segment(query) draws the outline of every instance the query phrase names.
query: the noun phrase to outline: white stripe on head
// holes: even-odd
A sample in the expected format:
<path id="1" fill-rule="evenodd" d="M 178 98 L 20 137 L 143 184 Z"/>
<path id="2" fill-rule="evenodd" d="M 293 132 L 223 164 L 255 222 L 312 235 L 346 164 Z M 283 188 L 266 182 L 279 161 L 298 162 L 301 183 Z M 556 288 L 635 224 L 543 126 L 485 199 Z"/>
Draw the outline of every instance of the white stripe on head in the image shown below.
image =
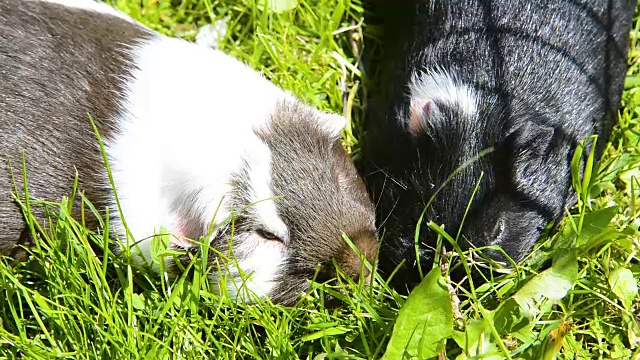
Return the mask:
<path id="1" fill-rule="evenodd" d="M 271 151 L 268 146 L 257 138 L 247 143 L 244 159 L 245 160 L 250 199 L 248 214 L 251 214 L 249 221 L 261 230 L 265 230 L 279 237 L 283 242 L 263 238 L 253 229 L 248 229 L 246 233 L 242 234 L 242 239 L 236 239 L 234 249 L 236 257 L 229 265 L 231 278 L 227 279 L 227 291 L 229 295 L 242 298 L 245 302 L 250 300 L 245 290 L 249 290 L 259 297 L 270 295 L 277 282 L 277 278 L 282 272 L 281 268 L 286 259 L 286 249 L 284 243 L 288 242 L 289 230 L 278 214 L 275 198 L 270 186 L 271 178 Z M 239 275 L 238 266 L 246 276 L 243 290 L 243 278 Z M 237 259 L 237 264 L 232 262 Z"/>
<path id="2" fill-rule="evenodd" d="M 270 185 L 271 181 L 271 151 L 268 146 L 261 141 L 257 141 L 251 148 L 245 159 L 248 166 L 249 181 L 252 195 L 252 201 L 251 206 L 257 215 L 262 226 L 285 241 L 288 241 L 288 229 L 278 214 L 276 206 L 275 195 L 272 193 Z"/>
<path id="3" fill-rule="evenodd" d="M 478 97 L 473 88 L 459 82 L 445 70 L 438 69 L 426 72 L 414 73 L 411 80 L 410 85 L 411 115 L 408 124 L 411 129 L 415 130 L 419 128 L 417 121 L 427 121 L 428 118 L 439 115 L 437 104 L 442 103 L 458 109 L 463 113 L 470 116 L 474 115 L 477 111 L 478 103 Z"/>

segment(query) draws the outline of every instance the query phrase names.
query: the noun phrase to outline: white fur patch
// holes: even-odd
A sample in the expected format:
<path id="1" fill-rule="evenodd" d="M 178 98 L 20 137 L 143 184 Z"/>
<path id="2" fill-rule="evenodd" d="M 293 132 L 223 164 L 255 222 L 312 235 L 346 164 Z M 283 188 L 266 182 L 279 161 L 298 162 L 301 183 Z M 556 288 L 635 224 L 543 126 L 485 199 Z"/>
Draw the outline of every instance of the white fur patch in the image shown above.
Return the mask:
<path id="1" fill-rule="evenodd" d="M 115 16 L 126 20 L 132 22 L 136 21 L 123 12 L 117 9 L 112 7 L 108 4 L 103 2 L 92 0 L 28 0 L 31 1 L 41 1 L 60 4 L 68 7 L 94 11 Z"/>
<path id="2" fill-rule="evenodd" d="M 477 112 L 478 98 L 473 88 L 466 85 L 458 83 L 447 71 L 441 70 L 436 70 L 426 73 L 414 74 L 410 83 L 411 103 L 412 108 L 422 109 L 426 103 L 430 100 L 447 104 L 456 107 L 468 115 L 472 115 Z"/>
<path id="3" fill-rule="evenodd" d="M 227 271 L 226 284 L 221 284 L 222 278 L 216 271 L 209 274 L 209 278 L 212 283 L 216 283 L 221 286 L 225 286 L 227 294 L 233 298 L 239 298 L 246 302 L 252 302 L 252 298 L 247 290 L 259 297 L 263 298 L 271 294 L 274 288 L 277 284 L 276 277 L 282 273 L 282 267 L 287 257 L 284 244 L 279 242 L 266 240 L 257 235 L 252 233 L 245 236 L 241 239 L 235 239 L 236 242 L 242 244 L 235 250 L 236 258 L 229 260 Z M 238 268 L 242 269 L 242 276 L 238 270 Z"/>
<path id="4" fill-rule="evenodd" d="M 268 188 L 270 151 L 255 134 L 254 129 L 265 126 L 278 100 L 286 99 L 291 100 L 291 96 L 242 63 L 220 52 L 178 39 L 157 35 L 153 39 L 129 49 L 135 69 L 126 84 L 126 96 L 123 106 L 126 110 L 118 120 L 119 134 L 105 141 L 115 182 L 125 221 L 146 260 L 150 261 L 151 236 L 162 227 L 177 234 L 182 220 L 173 210 L 176 204 L 188 207 L 191 215 L 206 229 L 215 216 L 215 224 L 221 224 L 231 213 L 224 199 L 231 189 L 230 175 L 239 171 L 245 161 L 250 164 L 251 182 L 257 198 L 269 198 L 273 196 Z M 238 249 L 244 255 L 240 265 L 248 272 L 254 272 L 254 287 L 262 296 L 270 289 L 283 253 L 277 242 L 253 240 Z M 273 201 L 265 201 L 257 206 L 263 221 L 278 234 L 287 232 L 277 215 Z M 123 223 L 115 221 L 120 234 L 124 233 Z M 110 214 L 118 214 L 114 199 Z"/>
<path id="5" fill-rule="evenodd" d="M 241 278 L 236 278 L 235 283 L 240 291 L 239 294 L 243 296 L 242 287 L 243 285 L 257 296 L 264 297 L 271 294 L 276 284 L 276 277 L 282 273 L 282 267 L 287 257 L 284 244 L 276 241 L 270 241 L 262 239 L 258 239 L 258 244 L 252 251 L 250 256 L 246 257 L 239 262 L 239 266 L 248 276 L 244 283 Z"/>
<path id="6" fill-rule="evenodd" d="M 245 157 L 249 168 L 249 177 L 252 193 L 252 201 L 251 206 L 260 219 L 262 226 L 285 241 L 288 241 L 288 228 L 281 219 L 278 214 L 275 201 L 275 196 L 271 191 L 270 185 L 271 179 L 271 153 L 266 144 L 261 143 L 251 150 L 251 154 Z"/>

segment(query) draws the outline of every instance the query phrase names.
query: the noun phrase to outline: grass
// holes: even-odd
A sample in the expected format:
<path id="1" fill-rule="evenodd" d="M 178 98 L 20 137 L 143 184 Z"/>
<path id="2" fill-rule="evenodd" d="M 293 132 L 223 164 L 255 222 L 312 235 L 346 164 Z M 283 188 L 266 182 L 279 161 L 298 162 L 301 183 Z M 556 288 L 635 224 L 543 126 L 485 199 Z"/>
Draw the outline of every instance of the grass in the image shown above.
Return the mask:
<path id="1" fill-rule="evenodd" d="M 640 277 L 640 217 L 640 61 L 639 24 L 636 19 L 632 36 L 631 65 L 618 126 L 608 146 L 604 159 L 582 181 L 575 184 L 580 200 L 556 231 L 544 236 L 529 259 L 513 273 L 491 279 L 488 283 L 469 292 L 451 285 L 461 306 L 453 308 L 439 271 L 430 271 L 427 279 L 408 299 L 389 290 L 380 278 L 369 291 L 357 284 L 344 284 L 345 293 L 319 283 L 296 307 L 287 308 L 263 302 L 247 306 L 211 293 L 203 279 L 203 263 L 195 261 L 193 278 L 159 281 L 130 266 L 126 259 L 94 254 L 90 244 L 105 242 L 109 234 L 93 234 L 69 216 L 69 201 L 50 205 L 60 220 L 47 228 L 30 262 L 11 267 L 7 260 L 0 260 L 0 358 L 131 359 L 271 358 L 288 359 L 367 359 L 383 357 L 392 336 L 388 359 L 404 348 L 426 357 L 439 354 L 444 359 L 484 358 L 565 359 L 640 359 L 637 281 Z M 345 113 L 351 125 L 344 134 L 345 147 L 356 154 L 364 97 L 362 66 L 358 61 L 364 35 L 363 10 L 360 0 L 299 0 L 296 9 L 279 13 L 266 11 L 251 0 L 217 0 L 149 1 L 112 0 L 114 4 L 160 32 L 193 40 L 199 26 L 227 17 L 229 29 L 220 48 L 262 71 L 268 78 L 321 109 Z M 427 326 L 421 342 L 406 332 L 419 321 Z M 325 293 L 335 297 L 342 306 L 336 308 L 325 303 Z M 541 265 L 552 260 L 554 266 L 544 271 Z"/>

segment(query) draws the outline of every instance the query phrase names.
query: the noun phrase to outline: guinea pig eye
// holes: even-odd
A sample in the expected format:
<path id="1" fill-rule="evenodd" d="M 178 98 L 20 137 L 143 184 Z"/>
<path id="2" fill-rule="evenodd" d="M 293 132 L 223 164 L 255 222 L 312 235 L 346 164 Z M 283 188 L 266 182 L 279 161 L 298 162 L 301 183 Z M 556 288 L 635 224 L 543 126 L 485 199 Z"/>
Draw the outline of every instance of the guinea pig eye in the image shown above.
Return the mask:
<path id="1" fill-rule="evenodd" d="M 269 231 L 261 228 L 255 230 L 258 235 L 263 238 L 270 241 L 274 241 L 283 242 L 283 241 L 280 237 Z"/>

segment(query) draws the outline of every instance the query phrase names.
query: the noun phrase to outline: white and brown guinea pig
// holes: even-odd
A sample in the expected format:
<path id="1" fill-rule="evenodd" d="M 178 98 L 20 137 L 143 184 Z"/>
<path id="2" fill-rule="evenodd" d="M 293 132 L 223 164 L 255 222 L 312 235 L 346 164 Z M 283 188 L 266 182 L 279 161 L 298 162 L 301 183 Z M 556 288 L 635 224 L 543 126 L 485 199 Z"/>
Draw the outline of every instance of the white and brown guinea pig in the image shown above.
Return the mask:
<path id="1" fill-rule="evenodd" d="M 0 0 L 0 253 L 16 257 L 19 244 L 30 239 L 21 211 L 12 198 L 12 168 L 21 194 L 21 153 L 25 153 L 30 198 L 57 201 L 72 191 L 76 168 L 79 174 L 79 187 L 98 210 L 108 209 L 119 241 L 126 244 L 125 223 L 141 252 L 140 263 L 150 262 L 150 244 L 154 233 L 164 228 L 172 233 L 172 248 L 194 250 L 200 246 L 192 241 L 208 235 L 213 253 L 229 254 L 230 226 L 224 226 L 210 235 L 207 231 L 235 216 L 232 245 L 240 269 L 250 276 L 247 286 L 255 295 L 283 304 L 292 304 L 307 287 L 319 264 L 325 276 L 334 275 L 331 265 L 337 263 L 344 273 L 356 277 L 361 275 L 362 261 L 342 237 L 343 231 L 372 263 L 377 250 L 374 209 L 363 184 L 340 142 L 340 134 L 346 122 L 344 117 L 311 108 L 237 60 L 215 50 L 153 32 L 109 6 L 89 0 L 63 1 Z M 213 272 L 209 277 L 214 289 L 225 286 L 229 295 L 237 297 L 241 279 L 237 268 L 229 266 L 225 284 L 219 284 L 220 274 Z M 93 118 L 104 142 L 122 214 L 121 218 L 96 138 L 87 114 Z M 179 266 L 167 259 L 167 268 L 176 273 Z M 215 254 L 208 261 L 217 270 Z M 36 216 L 42 216 L 42 209 L 35 208 Z"/>

